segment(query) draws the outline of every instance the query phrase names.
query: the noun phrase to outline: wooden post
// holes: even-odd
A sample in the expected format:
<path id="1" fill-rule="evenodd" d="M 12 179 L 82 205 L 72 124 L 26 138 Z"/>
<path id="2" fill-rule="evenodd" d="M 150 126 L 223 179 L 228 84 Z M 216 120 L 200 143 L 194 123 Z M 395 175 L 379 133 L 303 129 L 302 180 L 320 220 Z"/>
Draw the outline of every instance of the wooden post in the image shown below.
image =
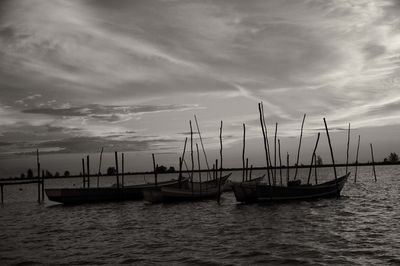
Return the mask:
<path id="1" fill-rule="evenodd" d="M 370 143 L 371 154 L 372 160 L 372 164 L 374 176 L 374 181 L 377 182 L 377 180 L 375 166 L 374 158 L 373 149 L 372 143 Z"/>
<path id="2" fill-rule="evenodd" d="M 206 164 L 208 172 L 207 170 L 207 181 L 209 180 L 209 176 L 211 180 L 211 176 L 209 172 L 210 170 L 210 169 L 207 156 L 202 139 L 201 133 L 200 130 L 197 119 L 196 115 L 194 115 L 196 125 L 199 136 L 200 141 L 202 148 L 205 159 Z"/>
<path id="3" fill-rule="evenodd" d="M 281 150 L 280 139 L 278 139 L 278 144 L 279 158 L 279 162 L 280 178 L 280 186 L 283 186 L 282 175 L 282 165 L 281 154 Z"/>
<path id="4" fill-rule="evenodd" d="M 265 115 L 262 101 L 261 104 L 261 105 L 263 117 L 263 123 L 266 139 L 267 148 L 268 152 L 268 158 L 269 166 L 268 171 L 270 171 L 270 175 L 272 179 L 273 177 L 272 166 L 271 155 L 269 143 L 268 136 L 268 132 L 266 123 L 265 119 Z"/>
<path id="5" fill-rule="evenodd" d="M 245 169 L 246 167 L 245 171 L 246 175 L 245 173 L 245 179 L 247 182 L 248 178 L 249 166 L 249 163 L 248 165 L 249 161 L 247 157 L 246 160 L 246 164 Z"/>
<path id="6" fill-rule="evenodd" d="M 1 191 L 1 204 L 4 204 L 4 190 L 3 189 L 4 185 L 2 184 L 0 185 Z"/>
<path id="7" fill-rule="evenodd" d="M 179 175 L 178 179 L 179 183 L 179 188 L 182 188 L 182 157 L 179 157 Z"/>
<path id="8" fill-rule="evenodd" d="M 45 175 L 43 170 L 42 169 L 41 181 L 42 179 L 41 183 L 41 187 L 42 201 L 44 201 L 45 197 L 44 195 L 45 193 L 44 194 L 45 190 L 45 184 L 44 179 L 45 181 Z"/>
<path id="9" fill-rule="evenodd" d="M 243 142 L 242 159 L 242 164 L 243 168 L 242 175 L 242 182 L 246 181 L 245 180 L 245 129 L 246 131 L 245 126 L 245 125 L 243 122 Z"/>
<path id="10" fill-rule="evenodd" d="M 184 146 L 182 154 L 182 158 L 181 156 L 182 160 L 182 164 L 183 164 L 185 155 L 187 142 L 188 138 L 186 137 L 185 139 Z M 183 169 L 183 166 L 182 167 Z"/>
<path id="11" fill-rule="evenodd" d="M 120 189 L 119 174 L 119 170 L 118 155 L 116 150 L 115 152 L 115 157 L 116 173 L 117 188 L 118 190 Z"/>
<path id="12" fill-rule="evenodd" d="M 102 158 L 104 147 L 102 147 L 100 155 L 99 164 L 97 179 L 97 187 L 99 187 L 99 179 L 101 171 Z"/>
<path id="13" fill-rule="evenodd" d="M 218 183 L 218 203 L 220 203 L 221 191 L 222 180 L 223 168 L 223 156 L 222 151 L 223 153 L 222 138 L 222 134 L 223 122 L 221 119 L 220 130 L 220 177 Z"/>
<path id="14" fill-rule="evenodd" d="M 153 169 L 154 172 L 155 186 L 157 186 L 157 170 L 155 161 L 155 157 L 154 153 L 152 153 Z"/>
<path id="15" fill-rule="evenodd" d="M 286 177 L 287 185 L 289 181 L 289 170 L 290 172 L 289 163 L 289 153 L 287 153 L 287 171 L 286 175 L 287 173 Z"/>
<path id="16" fill-rule="evenodd" d="M 315 165 L 314 169 L 315 179 L 315 184 L 318 184 L 317 173 L 317 156 L 318 155 L 314 154 L 314 159 Z"/>
<path id="17" fill-rule="evenodd" d="M 337 197 L 340 197 L 339 186 L 338 188 L 337 178 L 337 174 L 336 170 L 334 157 L 331 143 L 328 129 L 327 124 L 325 118 L 323 118 L 326 131 L 328 140 L 328 145 L 329 143 L 330 150 L 332 161 L 333 168 L 334 170 L 335 180 L 337 191 Z"/>
<path id="18" fill-rule="evenodd" d="M 277 165 L 277 137 L 278 123 L 276 122 L 275 130 L 274 141 L 274 176 L 273 174 L 274 178 L 274 187 L 276 184 L 276 179 L 277 173 L 276 169 Z"/>
<path id="19" fill-rule="evenodd" d="M 354 183 L 356 183 L 357 179 L 358 162 L 359 151 L 360 141 L 360 135 L 358 135 L 358 142 L 356 156 L 356 163 L 355 161 L 356 166 L 355 170 Z"/>
<path id="20" fill-rule="evenodd" d="M 87 167 L 87 188 L 90 188 L 90 164 L 89 155 L 87 155 L 87 161 L 86 159 Z"/>
<path id="21" fill-rule="evenodd" d="M 294 180 L 296 180 L 298 171 L 298 166 L 300 153 L 302 138 L 304 122 L 306 117 L 306 114 L 304 114 L 301 127 L 301 131 L 299 143 L 297 155 L 296 165 L 295 172 Z"/>
<path id="22" fill-rule="evenodd" d="M 190 133 L 191 139 L 190 137 L 191 143 L 190 142 L 191 146 L 191 186 L 192 196 L 194 193 L 194 186 L 193 182 L 194 174 L 194 165 L 193 148 L 193 132 L 191 120 L 189 121 L 190 129 Z"/>
<path id="23" fill-rule="evenodd" d="M 250 168 L 249 181 L 251 181 L 252 177 L 253 166 L 252 164 Z"/>
<path id="24" fill-rule="evenodd" d="M 122 153 L 121 156 L 122 156 L 121 161 L 122 159 L 121 174 L 122 183 L 121 185 L 123 189 L 124 185 L 124 153 Z"/>
<path id="25" fill-rule="evenodd" d="M 200 192 L 200 196 L 202 193 L 202 187 L 201 172 L 201 168 L 200 161 L 199 150 L 197 142 L 196 144 L 197 153 L 198 163 L 198 167 L 199 173 L 198 171 L 199 176 Z"/>
<path id="26" fill-rule="evenodd" d="M 264 146 L 265 153 L 267 166 L 267 173 L 269 185 L 271 185 L 271 181 L 270 176 L 269 167 L 268 152 L 266 140 L 266 136 L 263 123 L 263 118 L 262 107 L 261 103 L 258 103 L 260 124 L 262 130 Z"/>
<path id="27" fill-rule="evenodd" d="M 39 152 L 38 148 L 36 152 L 37 162 L 37 168 L 38 174 L 37 174 L 38 190 L 38 200 L 39 204 L 41 202 L 40 195 L 40 165 L 39 156 Z"/>
<path id="28" fill-rule="evenodd" d="M 309 172 L 307 182 L 308 185 L 310 182 L 310 181 L 312 170 L 313 163 L 315 155 L 319 140 L 320 136 L 320 134 L 318 131 L 317 140 L 312 154 L 312 158 L 311 160 Z"/>
<path id="29" fill-rule="evenodd" d="M 348 128 L 347 148 L 346 159 L 346 163 L 345 174 L 349 173 L 348 172 L 348 168 L 349 152 L 350 136 L 350 122 Z"/>
<path id="30" fill-rule="evenodd" d="M 82 172 L 83 184 L 83 188 L 87 187 L 86 186 L 86 175 L 84 158 L 82 158 Z"/>

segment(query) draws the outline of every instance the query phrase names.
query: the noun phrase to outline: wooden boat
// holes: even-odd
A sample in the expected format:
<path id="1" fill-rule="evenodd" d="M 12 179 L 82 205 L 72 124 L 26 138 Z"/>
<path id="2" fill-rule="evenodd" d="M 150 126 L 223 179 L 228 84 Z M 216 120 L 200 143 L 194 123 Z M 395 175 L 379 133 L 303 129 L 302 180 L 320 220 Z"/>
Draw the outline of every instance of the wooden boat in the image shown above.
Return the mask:
<path id="1" fill-rule="evenodd" d="M 149 190 L 143 191 L 144 200 L 154 203 L 167 202 L 192 201 L 200 200 L 204 199 L 217 198 L 219 191 L 219 178 L 203 182 L 193 182 L 193 187 L 191 182 L 187 182 L 184 186 L 180 187 L 163 187 L 158 190 Z M 221 194 L 222 192 L 222 187 L 231 174 L 226 175 L 221 178 Z"/>
<path id="2" fill-rule="evenodd" d="M 91 202 L 119 201 L 126 200 L 139 200 L 143 199 L 143 192 L 150 189 L 155 190 L 165 187 L 179 187 L 179 183 L 184 186 L 188 182 L 188 178 L 185 178 L 179 182 L 179 180 L 173 179 L 168 181 L 158 182 L 156 186 L 155 183 L 151 183 L 119 187 L 114 186 L 97 188 L 62 188 L 46 189 L 45 191 L 49 200 L 65 204 L 77 204 Z"/>
<path id="3" fill-rule="evenodd" d="M 343 188 L 350 174 L 351 173 L 346 174 L 336 180 L 330 181 L 316 185 L 302 185 L 280 186 L 271 186 L 265 183 L 251 184 L 245 182 L 234 184 L 233 189 L 237 201 L 249 203 L 250 202 L 262 202 L 279 201 L 302 200 L 308 200 L 312 199 L 338 196 Z"/>
<path id="4" fill-rule="evenodd" d="M 227 180 L 224 185 L 222 191 L 224 192 L 228 192 L 233 191 L 233 184 L 238 184 L 242 182 L 239 182 Z M 264 179 L 265 175 L 265 174 L 263 175 L 258 177 L 250 180 L 244 181 L 244 183 L 254 184 L 259 183 Z"/>

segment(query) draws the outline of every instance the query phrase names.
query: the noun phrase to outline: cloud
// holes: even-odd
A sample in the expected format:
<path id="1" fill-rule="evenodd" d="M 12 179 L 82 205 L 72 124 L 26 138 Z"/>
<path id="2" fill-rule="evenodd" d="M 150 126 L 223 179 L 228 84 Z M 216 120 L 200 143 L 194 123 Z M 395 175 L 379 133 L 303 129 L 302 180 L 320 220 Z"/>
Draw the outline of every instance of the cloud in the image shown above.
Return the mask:
<path id="1" fill-rule="evenodd" d="M 120 106 L 113 106 L 94 104 L 89 105 L 80 107 L 52 108 L 41 108 L 29 109 L 23 110 L 23 113 L 34 114 L 41 114 L 53 116 L 70 117 L 84 117 L 91 118 L 102 121 L 111 122 L 117 122 L 123 120 L 129 119 L 133 115 L 141 115 L 147 113 L 152 113 L 172 111 L 178 111 L 191 110 L 199 108 L 198 106 L 194 105 L 161 105 L 157 106 L 153 105 Z"/>

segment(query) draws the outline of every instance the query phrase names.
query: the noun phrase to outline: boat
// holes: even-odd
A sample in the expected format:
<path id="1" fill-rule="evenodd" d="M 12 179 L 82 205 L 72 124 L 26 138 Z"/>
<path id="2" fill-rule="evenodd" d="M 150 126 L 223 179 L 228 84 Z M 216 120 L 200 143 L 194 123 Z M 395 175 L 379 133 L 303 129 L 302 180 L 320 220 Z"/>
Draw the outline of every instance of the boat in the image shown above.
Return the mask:
<path id="1" fill-rule="evenodd" d="M 213 198 L 217 198 L 220 191 L 222 194 L 222 188 L 224 184 L 230 176 L 232 174 L 230 173 L 220 178 L 218 178 L 203 182 L 187 182 L 184 186 L 178 187 L 163 187 L 157 191 L 156 189 L 143 191 L 144 200 L 152 203 L 171 202 L 190 201 L 194 201 Z M 219 184 L 220 179 L 221 183 Z"/>
<path id="2" fill-rule="evenodd" d="M 233 184 L 237 184 L 242 182 L 227 180 L 224 185 L 222 191 L 224 192 L 228 192 L 233 191 Z M 252 184 L 259 183 L 264 179 L 265 175 L 265 174 L 256 178 L 245 181 L 244 182 L 244 183 L 248 183 Z"/>
<path id="3" fill-rule="evenodd" d="M 154 183 L 150 183 L 135 185 L 117 187 L 117 186 L 94 188 L 54 188 L 44 189 L 49 200 L 65 204 L 77 204 L 91 202 L 119 201 L 126 200 L 139 200 L 143 199 L 143 192 L 147 190 L 158 190 L 164 187 L 178 187 L 184 185 L 188 182 L 189 178 L 184 178 L 181 180 L 173 179 L 168 181 L 158 182 L 157 185 Z"/>
<path id="4" fill-rule="evenodd" d="M 286 186 L 275 186 L 264 183 L 247 183 L 245 182 L 233 184 L 233 190 L 237 201 L 246 203 L 257 202 L 287 201 L 308 200 L 322 198 L 335 197 L 339 196 L 350 174 L 349 172 L 347 174 L 334 180 L 315 185 L 301 185 L 297 184 Z"/>

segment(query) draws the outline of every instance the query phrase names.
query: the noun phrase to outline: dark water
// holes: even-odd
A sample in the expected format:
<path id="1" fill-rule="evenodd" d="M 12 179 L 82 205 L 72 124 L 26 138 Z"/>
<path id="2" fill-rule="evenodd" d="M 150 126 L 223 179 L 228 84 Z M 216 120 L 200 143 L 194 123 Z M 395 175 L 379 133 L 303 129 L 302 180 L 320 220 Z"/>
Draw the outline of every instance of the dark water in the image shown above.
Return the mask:
<path id="1" fill-rule="evenodd" d="M 371 168 L 363 167 L 359 169 L 359 183 L 354 184 L 352 178 L 346 185 L 340 199 L 325 199 L 316 201 L 267 205 L 244 205 L 236 203 L 233 194 L 225 193 L 220 206 L 213 201 L 191 203 L 150 205 L 141 201 L 135 202 L 92 204 L 76 206 L 63 206 L 48 202 L 40 205 L 35 202 L 35 186 L 5 187 L 6 203 L 0 209 L 0 265 L 30 265 L 34 264 L 55 265 L 113 265 L 117 264 L 146 265 L 158 264 L 165 265 L 299 265 L 400 265 L 400 212 L 399 207 L 400 167 L 377 167 L 378 183 L 373 182 Z M 332 169 L 319 170 L 321 180 L 331 175 Z M 58 186 L 60 181 L 53 181 L 49 186 Z M 308 173 L 302 172 L 303 178 Z"/>

